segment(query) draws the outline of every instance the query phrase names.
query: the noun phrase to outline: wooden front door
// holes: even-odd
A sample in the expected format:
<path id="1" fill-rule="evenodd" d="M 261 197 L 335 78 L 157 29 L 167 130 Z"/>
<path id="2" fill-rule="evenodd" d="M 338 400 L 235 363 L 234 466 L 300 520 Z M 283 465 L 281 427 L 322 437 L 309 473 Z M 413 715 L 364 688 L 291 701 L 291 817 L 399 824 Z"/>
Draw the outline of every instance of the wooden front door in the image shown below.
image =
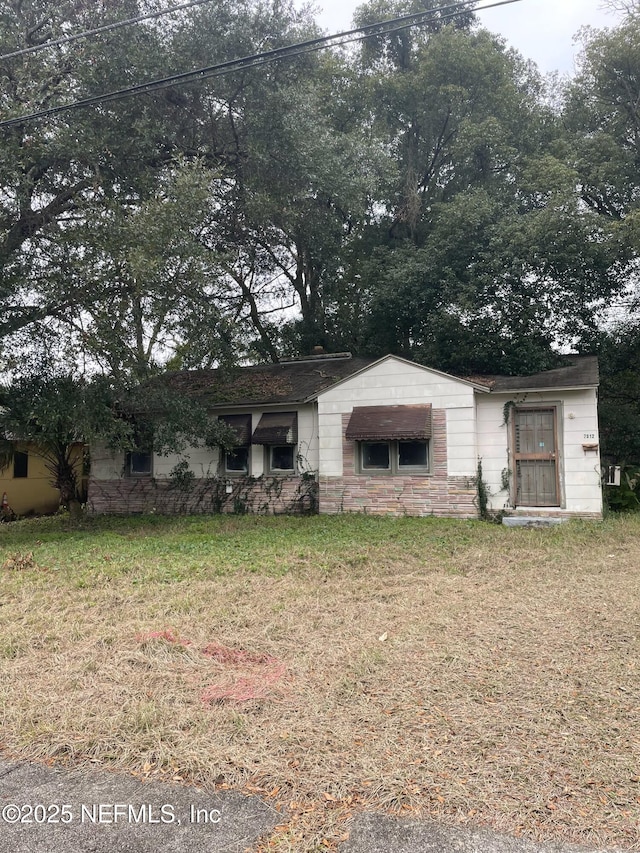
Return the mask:
<path id="1" fill-rule="evenodd" d="M 529 408 L 515 409 L 513 421 L 514 434 L 513 439 L 515 470 L 516 506 L 559 506 L 559 491 L 557 453 L 557 420 L 555 407 L 548 408 Z"/>

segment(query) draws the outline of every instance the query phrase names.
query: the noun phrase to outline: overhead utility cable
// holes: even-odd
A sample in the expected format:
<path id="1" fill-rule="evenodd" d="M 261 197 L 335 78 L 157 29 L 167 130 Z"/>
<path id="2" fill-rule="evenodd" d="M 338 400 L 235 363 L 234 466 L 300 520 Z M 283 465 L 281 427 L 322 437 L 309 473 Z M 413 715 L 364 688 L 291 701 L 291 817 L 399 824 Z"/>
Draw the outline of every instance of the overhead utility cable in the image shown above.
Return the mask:
<path id="1" fill-rule="evenodd" d="M 64 45 L 81 39 L 100 34 L 149 20 L 158 18 L 168 14 L 211 2 L 211 0 L 193 0 L 178 6 L 171 7 L 141 16 L 115 22 L 82 32 L 14 51 L 0 56 L 1 61 L 30 54 L 54 47 Z"/>
<path id="2" fill-rule="evenodd" d="M 226 75 L 235 71 L 259 67 L 283 59 L 292 58 L 332 47 L 336 47 L 367 39 L 375 35 L 387 35 L 437 20 L 441 21 L 453 18 L 476 0 L 463 0 L 461 2 L 364 26 L 329 36 L 320 37 L 202 68 L 177 74 L 118 90 L 89 97 L 29 114 L 0 121 L 0 128 L 18 125 L 25 122 L 66 112 L 112 102 L 140 94 L 146 94 L 170 87 L 177 83 L 187 84 Z M 481 7 L 477 11 L 515 3 L 523 0 L 499 0 Z M 437 19 L 432 16 L 434 12 L 443 12 Z"/>

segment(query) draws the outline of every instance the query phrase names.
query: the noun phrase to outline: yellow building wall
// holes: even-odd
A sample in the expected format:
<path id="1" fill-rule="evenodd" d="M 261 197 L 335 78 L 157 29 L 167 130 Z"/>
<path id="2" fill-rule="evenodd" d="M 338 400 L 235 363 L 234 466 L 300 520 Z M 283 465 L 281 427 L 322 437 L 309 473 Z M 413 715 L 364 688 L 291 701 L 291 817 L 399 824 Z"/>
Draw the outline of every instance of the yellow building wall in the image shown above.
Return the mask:
<path id="1" fill-rule="evenodd" d="M 60 498 L 59 491 L 51 485 L 52 474 L 47 470 L 45 461 L 39 454 L 37 449 L 34 445 L 16 444 L 16 450 L 28 453 L 28 477 L 13 478 L 13 463 L 0 472 L 0 498 L 5 492 L 10 508 L 19 516 L 35 514 L 46 514 L 55 512 L 59 509 Z M 74 453 L 79 479 L 82 471 L 83 447 L 79 444 Z"/>

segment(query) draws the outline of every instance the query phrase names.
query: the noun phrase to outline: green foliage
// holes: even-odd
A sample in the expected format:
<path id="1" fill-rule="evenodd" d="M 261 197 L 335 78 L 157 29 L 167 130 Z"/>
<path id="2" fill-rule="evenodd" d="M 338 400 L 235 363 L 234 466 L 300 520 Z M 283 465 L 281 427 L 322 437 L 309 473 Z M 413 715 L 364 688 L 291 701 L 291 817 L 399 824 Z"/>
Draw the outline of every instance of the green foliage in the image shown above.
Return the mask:
<path id="1" fill-rule="evenodd" d="M 581 181 L 580 191 L 583 201 L 600 215 L 604 228 L 608 222 L 620 240 L 620 249 L 631 250 L 636 256 L 640 248 L 636 218 L 640 209 L 638 198 L 640 147 L 638 132 L 640 117 L 640 10 L 629 14 L 616 29 L 588 32 L 584 36 L 584 51 L 579 73 L 568 89 L 565 117 L 571 136 L 576 167 Z"/>
<path id="2" fill-rule="evenodd" d="M 182 459 L 172 468 L 169 474 L 169 478 L 170 482 L 173 487 L 185 492 L 189 492 L 193 487 L 195 479 L 195 473 L 189 468 L 189 464 L 186 459 Z"/>
<path id="3" fill-rule="evenodd" d="M 131 424 L 117 416 L 114 410 L 114 395 L 110 384 L 100 378 L 88 383 L 73 374 L 35 373 L 18 377 L 11 383 L 0 386 L 0 434 L 4 440 L 6 462 L 14 442 L 30 442 L 36 444 L 51 475 L 51 482 L 60 492 L 60 504 L 68 506 L 79 501 L 79 479 L 82 473 L 82 447 L 90 439 L 98 439 L 115 446 L 131 444 L 133 431 Z M 7 448 L 7 442 L 11 442 L 11 448 Z"/>
<path id="4" fill-rule="evenodd" d="M 392 108 L 404 107 L 388 131 L 400 154 L 398 181 L 362 269 L 371 294 L 368 338 L 377 352 L 392 350 L 453 372 L 525 373 L 553 367 L 552 345 L 572 341 L 595 328 L 591 300 L 608 295 L 622 283 L 612 272 L 618 248 L 607 241 L 593 240 L 598 217 L 583 206 L 575 192 L 576 174 L 554 154 L 559 130 L 549 109 L 543 104 L 540 80 L 483 32 L 473 34 L 448 28 L 432 36 L 401 75 L 386 74 L 378 86 L 398 86 L 387 97 Z"/>
<path id="5" fill-rule="evenodd" d="M 633 422 L 637 408 L 631 340 L 625 365 L 599 336 L 600 310 L 636 283 L 640 245 L 638 118 L 640 31 L 635 5 L 615 30 L 587 33 L 580 72 L 562 91 L 551 92 L 535 69 L 476 23 L 469 9 L 444 22 L 436 0 L 373 0 L 356 11 L 359 24 L 423 10 L 436 10 L 429 24 L 386 35 L 382 30 L 350 52 L 317 52 L 175 88 L 13 126 L 0 139 L 0 328 L 4 366 L 17 368 L 37 344 L 71 365 L 85 363 L 134 386 L 160 371 L 305 354 L 315 345 L 376 355 L 391 351 L 454 373 L 526 373 L 554 367 L 557 346 L 600 347 L 603 357 L 603 450 L 640 459 Z M 35 54 L 0 60 L 0 105 L 6 118 L 105 91 L 303 40 L 319 33 L 312 16 L 290 3 L 215 0 L 180 14 Z M 0 0 L 0 54 L 146 10 L 143 0 L 115 0 L 110 4 Z M 121 410 L 167 452 L 208 433 L 204 409 L 165 398 L 157 389 L 120 396 Z"/>
<path id="6" fill-rule="evenodd" d="M 640 512 L 640 468 L 636 465 L 626 465 L 621 467 L 621 481 L 619 486 L 605 486 L 604 490 L 605 504 L 609 510 L 622 513 L 629 512 Z"/>
<path id="7" fill-rule="evenodd" d="M 486 482 L 483 477 L 482 462 L 481 458 L 478 458 L 477 471 L 475 481 L 477 492 L 477 497 L 479 517 L 483 520 L 487 520 L 490 518 L 489 505 L 490 493 Z"/>
<path id="8" fill-rule="evenodd" d="M 514 400 L 508 400 L 503 407 L 503 425 L 508 426 L 511 420 L 511 415 L 517 404 Z"/>
<path id="9" fill-rule="evenodd" d="M 640 465 L 640 433 L 637 426 L 640 421 L 640 329 L 636 323 L 629 323 L 598 336 L 593 345 L 599 357 L 601 380 L 599 392 L 599 410 L 601 451 L 602 457 L 618 465 L 633 464 Z"/>
<path id="10" fill-rule="evenodd" d="M 78 488 L 83 465 L 82 446 L 90 444 L 102 444 L 119 450 L 150 449 L 159 454 L 179 453 L 189 446 L 200 445 L 231 447 L 234 440 L 233 432 L 216 418 L 212 418 L 206 407 L 177 393 L 162 382 L 123 387 L 101 376 L 88 380 L 74 374 L 57 372 L 44 364 L 39 372 L 26 374 L 0 386 L 0 436 L 3 440 L 1 462 L 6 465 L 16 441 L 34 443 L 45 460 L 54 487 L 60 490 L 61 505 L 69 505 L 79 500 Z M 185 487 L 190 474 L 180 463 L 174 470 L 175 483 Z"/>
<path id="11" fill-rule="evenodd" d="M 81 300 L 66 312 L 63 324 L 72 335 L 80 334 L 83 355 L 121 379 L 131 378 L 141 381 L 159 370 L 168 353 L 180 353 L 182 362 L 225 359 L 232 340 L 231 324 L 221 305 L 221 297 L 226 291 L 219 272 L 213 266 L 198 237 L 209 210 L 211 173 L 197 161 L 189 163 L 178 159 L 156 170 L 149 180 L 144 197 L 134 204 L 121 197 L 112 198 L 86 210 L 82 231 L 62 236 L 58 248 L 67 259 L 69 275 L 91 295 L 91 301 Z"/>
<path id="12" fill-rule="evenodd" d="M 622 300 L 628 307 L 628 316 L 617 310 L 603 331 L 586 337 L 584 346 L 598 352 L 600 362 L 601 384 L 599 392 L 601 449 L 604 458 L 622 466 L 640 464 L 640 435 L 638 429 L 640 414 L 640 326 L 637 317 L 640 256 L 640 11 L 635 4 L 629 4 L 628 13 L 617 28 L 600 31 L 586 31 L 583 35 L 584 50 L 578 75 L 567 89 L 564 116 L 567 129 L 567 155 L 576 171 L 581 202 L 592 212 L 595 221 L 593 242 L 615 246 L 614 272 L 619 281 Z M 619 489 L 607 489 L 610 506 L 634 505 L 635 494 L 624 485 Z M 607 317 L 607 301 L 600 308 Z"/>
<path id="13" fill-rule="evenodd" d="M 67 259 L 59 250 L 60 237 L 68 243 L 74 233 L 82 244 L 83 210 L 117 195 L 130 200 L 138 197 L 152 167 L 169 159 L 174 146 L 169 139 L 179 137 L 176 110 L 166 103 L 131 99 L 114 103 L 99 110 L 79 110 L 37 122 L 30 121 L 2 131 L 0 150 L 0 303 L 2 307 L 1 331 L 5 333 L 62 313 L 66 307 L 95 296 L 79 289 L 74 277 L 67 279 Z M 146 26 L 121 29 L 116 37 L 106 35 L 25 56 L 4 59 L 0 64 L 2 118 L 17 116 L 103 91 L 114 90 L 140 79 L 161 76 L 170 65 L 157 28 Z M 130 0 L 117 0 L 101 7 L 78 2 L 44 3 L 40 0 L 1 0 L 0 5 L 0 54 L 5 54 L 137 13 L 138 5 Z"/>

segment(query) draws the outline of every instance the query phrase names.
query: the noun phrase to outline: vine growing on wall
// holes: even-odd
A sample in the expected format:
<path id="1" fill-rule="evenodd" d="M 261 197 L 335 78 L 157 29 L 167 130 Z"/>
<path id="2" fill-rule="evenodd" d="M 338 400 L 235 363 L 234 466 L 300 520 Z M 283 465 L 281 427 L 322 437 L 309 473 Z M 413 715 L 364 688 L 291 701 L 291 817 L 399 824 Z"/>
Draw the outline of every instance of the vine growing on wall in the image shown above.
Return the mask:
<path id="1" fill-rule="evenodd" d="M 192 490 L 195 479 L 195 473 L 189 467 L 187 459 L 182 459 L 173 467 L 169 473 L 169 480 L 172 486 L 178 490 L 186 492 Z"/>
<path id="2" fill-rule="evenodd" d="M 490 493 L 488 486 L 483 476 L 482 461 L 479 456 L 478 461 L 475 483 L 477 491 L 477 497 L 479 516 L 482 520 L 489 520 L 490 516 L 488 507 L 489 503 Z"/>

